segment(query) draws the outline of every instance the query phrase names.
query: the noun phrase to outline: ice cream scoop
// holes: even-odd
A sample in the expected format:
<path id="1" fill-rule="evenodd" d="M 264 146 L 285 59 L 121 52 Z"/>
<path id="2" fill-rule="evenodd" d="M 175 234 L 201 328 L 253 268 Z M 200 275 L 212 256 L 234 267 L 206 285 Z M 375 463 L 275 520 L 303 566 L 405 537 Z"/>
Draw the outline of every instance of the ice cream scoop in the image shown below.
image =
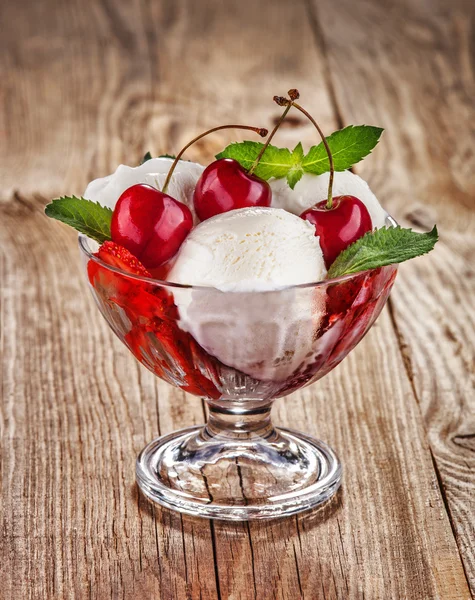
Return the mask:
<path id="1" fill-rule="evenodd" d="M 288 185 L 285 179 L 275 179 L 270 182 L 273 195 L 272 206 L 278 208 L 284 209 L 298 216 L 310 207 L 327 198 L 328 190 L 329 172 L 321 175 L 304 174 L 293 190 Z M 348 195 L 357 197 L 366 207 L 371 217 L 373 228 L 379 228 L 384 227 L 388 214 L 381 206 L 377 198 L 363 179 L 350 171 L 334 172 L 333 197 Z"/>
<path id="2" fill-rule="evenodd" d="M 325 277 L 326 271 L 318 238 L 312 225 L 288 212 L 277 208 L 256 207 L 235 210 L 220 214 L 201 223 L 193 230 L 183 244 L 169 276 L 170 281 L 185 284 L 211 286 L 222 291 L 253 291 L 274 290 L 288 286 L 319 281 Z"/>
<path id="3" fill-rule="evenodd" d="M 84 193 L 84 198 L 98 202 L 113 209 L 119 198 L 124 191 L 133 185 L 141 183 L 150 185 L 156 188 L 162 188 L 173 160 L 168 158 L 153 158 L 136 167 L 131 167 L 121 164 L 112 175 L 90 181 Z M 205 168 L 197 163 L 187 161 L 179 161 L 168 188 L 168 194 L 188 206 L 196 219 L 193 207 L 193 193 L 196 183 Z"/>
<path id="4" fill-rule="evenodd" d="M 325 293 L 314 287 L 302 288 L 286 287 L 318 281 L 326 276 L 322 253 L 313 227 L 298 217 L 280 209 L 258 207 L 241 209 L 218 215 L 198 225 L 183 244 L 169 278 L 172 282 L 212 287 L 205 293 L 201 290 L 175 289 L 173 293 L 180 317 L 180 326 L 191 334 L 204 349 L 223 363 L 261 380 L 283 381 L 312 358 L 313 339 L 321 321 L 325 306 Z"/>

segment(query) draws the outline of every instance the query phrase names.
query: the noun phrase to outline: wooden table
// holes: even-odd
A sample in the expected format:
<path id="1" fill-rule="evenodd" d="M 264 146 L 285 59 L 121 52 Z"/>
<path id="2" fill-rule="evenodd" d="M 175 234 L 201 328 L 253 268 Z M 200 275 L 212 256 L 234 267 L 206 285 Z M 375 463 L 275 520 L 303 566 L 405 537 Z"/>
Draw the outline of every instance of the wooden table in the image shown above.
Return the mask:
<path id="1" fill-rule="evenodd" d="M 461 0 L 293 0 L 228 1 L 208 0 L 73 0 L 11 1 L 2 5 L 3 112 L 0 211 L 2 392 L 1 415 L 2 478 L 0 588 L 1 599 L 270 599 L 463 600 L 475 597 L 474 223 L 475 167 L 474 3 Z M 327 133 L 350 122 L 385 126 L 384 138 L 372 156 L 357 167 L 393 215 L 404 225 L 425 229 L 438 222 L 442 239 L 433 255 L 403 265 L 389 304 L 370 333 L 342 365 L 320 382 L 276 404 L 276 421 L 324 438 L 334 446 L 345 465 L 344 488 L 326 509 L 276 522 L 232 524 L 195 519 L 152 506 L 138 494 L 134 479 L 135 454 L 155 435 L 204 421 L 201 402 L 153 378 L 114 338 L 90 298 L 80 268 L 74 232 L 45 218 L 42 208 L 48 199 L 66 193 L 81 193 L 90 179 L 110 173 L 119 163 L 136 164 L 143 153 L 176 152 L 196 131 L 232 120 L 264 126 L 281 113 L 270 98 L 296 85 L 303 102 L 319 119 Z M 277 138 L 281 145 L 317 142 L 313 127 L 296 115 Z M 237 134 L 227 131 L 208 138 L 188 153 L 190 158 L 206 161 Z"/>

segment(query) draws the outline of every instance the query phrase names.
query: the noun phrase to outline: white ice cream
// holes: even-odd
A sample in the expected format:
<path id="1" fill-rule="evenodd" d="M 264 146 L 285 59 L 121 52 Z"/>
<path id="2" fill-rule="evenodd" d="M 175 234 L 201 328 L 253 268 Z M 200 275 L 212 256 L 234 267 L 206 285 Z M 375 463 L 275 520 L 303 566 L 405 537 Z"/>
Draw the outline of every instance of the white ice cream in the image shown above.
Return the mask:
<path id="1" fill-rule="evenodd" d="M 121 194 L 128 188 L 136 184 L 143 183 L 161 189 L 164 183 L 173 160 L 168 158 L 153 158 L 136 167 L 131 167 L 124 165 L 120 165 L 113 174 L 91 181 L 84 192 L 84 198 L 98 202 L 113 209 Z M 195 216 L 192 199 L 195 185 L 205 168 L 197 163 L 186 161 L 179 161 L 173 175 L 167 191 L 169 195 L 187 205 Z"/>
<path id="2" fill-rule="evenodd" d="M 173 282 L 213 287 L 208 290 L 174 289 L 174 297 L 180 313 L 180 326 L 191 333 L 201 346 L 225 364 L 240 370 L 258 379 L 284 380 L 311 357 L 315 332 L 319 325 L 324 309 L 324 295 L 318 287 L 279 289 L 279 288 L 322 280 L 326 274 L 322 253 L 312 226 L 290 213 L 275 208 L 249 208 L 232 211 L 212 218 L 198 225 L 183 244 L 169 278 Z"/>
<path id="3" fill-rule="evenodd" d="M 272 206 L 286 210 L 296 215 L 300 215 L 304 211 L 320 201 L 326 199 L 328 190 L 329 172 L 318 176 L 308 174 L 304 174 L 293 190 L 288 185 L 285 179 L 276 179 L 269 182 L 273 193 Z M 366 182 L 360 177 L 349 171 L 343 171 L 334 173 L 333 196 L 346 195 L 353 195 L 360 199 L 365 205 L 371 217 L 373 228 L 379 228 L 384 227 L 388 213 L 384 210 Z"/>
<path id="4" fill-rule="evenodd" d="M 169 280 L 178 283 L 216 287 L 222 291 L 251 291 L 274 290 L 287 286 L 319 281 L 325 278 L 326 271 L 318 238 L 313 225 L 281 209 L 258 207 L 235 210 L 218 215 L 201 223 L 193 229 L 181 248 L 175 264 L 169 275 Z"/>

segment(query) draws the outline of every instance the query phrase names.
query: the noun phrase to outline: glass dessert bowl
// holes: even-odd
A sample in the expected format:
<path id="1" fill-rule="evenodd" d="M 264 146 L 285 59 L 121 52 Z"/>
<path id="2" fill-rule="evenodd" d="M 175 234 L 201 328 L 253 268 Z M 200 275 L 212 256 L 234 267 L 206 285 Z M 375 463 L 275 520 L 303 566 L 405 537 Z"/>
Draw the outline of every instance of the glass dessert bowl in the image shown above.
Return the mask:
<path id="1" fill-rule="evenodd" d="M 332 449 L 324 443 L 299 432 L 273 427 L 270 415 L 274 400 L 314 382 L 332 370 L 361 340 L 382 310 L 396 277 L 397 264 L 310 284 L 296 285 L 273 291 L 224 292 L 212 287 L 180 285 L 131 274 L 102 261 L 95 253 L 97 244 L 80 234 L 79 244 L 87 277 L 96 303 L 110 327 L 140 362 L 159 377 L 188 393 L 205 398 L 209 411 L 208 422 L 203 426 L 193 427 L 160 437 L 147 445 L 137 459 L 136 472 L 138 485 L 148 498 L 167 507 L 196 516 L 238 520 L 280 517 L 311 508 L 329 499 L 338 489 L 341 479 L 341 464 Z"/>
<path id="2" fill-rule="evenodd" d="M 209 415 L 207 424 L 166 435 L 149 443 L 137 458 L 137 483 L 150 500 L 191 515 L 237 520 L 279 517 L 309 509 L 332 497 L 341 483 L 341 466 L 334 452 L 324 443 L 299 432 L 273 427 L 270 416 L 273 401 L 318 380 L 336 366 L 360 341 L 382 310 L 396 277 L 398 264 L 431 251 L 438 239 L 437 227 L 423 234 L 398 226 L 379 202 L 367 183 L 349 169 L 373 151 L 383 129 L 366 125 L 346 127 L 326 138 L 317 122 L 297 101 L 300 92 L 291 88 L 287 97 L 274 96 L 273 101 L 286 108 L 272 130 L 246 125 L 218 125 L 192 139 L 175 157 L 146 154 L 139 167 L 120 165 L 113 174 L 90 182 L 81 198 L 72 195 L 54 199 L 45 208 L 46 215 L 77 229 L 84 266 L 95 301 L 110 327 L 143 365 L 167 382 L 206 401 Z M 210 133 L 229 128 L 245 129 L 268 139 L 263 144 L 247 140 L 228 144 L 207 167 L 181 159 L 186 149 Z M 305 115 L 319 133 L 320 143 L 305 152 L 301 141 L 292 150 L 269 145 L 291 107 Z"/>

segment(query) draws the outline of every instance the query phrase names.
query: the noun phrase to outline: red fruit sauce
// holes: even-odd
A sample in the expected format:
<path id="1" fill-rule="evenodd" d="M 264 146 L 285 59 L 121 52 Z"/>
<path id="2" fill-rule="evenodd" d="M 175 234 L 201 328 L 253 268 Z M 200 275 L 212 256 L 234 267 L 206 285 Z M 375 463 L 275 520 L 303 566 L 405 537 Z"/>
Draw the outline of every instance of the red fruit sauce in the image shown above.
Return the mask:
<path id="1" fill-rule="evenodd" d="M 326 292 L 326 307 L 324 317 L 318 319 L 318 328 L 315 332 L 314 355 L 310 363 L 301 366 L 284 381 L 259 381 L 233 368 L 223 364 L 215 357 L 208 354 L 189 333 L 180 329 L 178 310 L 174 302 L 172 287 L 166 288 L 155 283 L 142 281 L 115 272 L 91 259 L 88 264 L 88 276 L 97 300 L 111 327 L 143 365 L 168 382 L 192 394 L 217 399 L 224 395 L 230 396 L 229 381 L 253 383 L 257 396 L 264 399 L 286 395 L 326 374 L 339 363 L 367 332 L 384 305 L 396 277 L 397 266 L 385 267 L 359 274 L 341 282 L 330 283 L 324 288 Z M 316 287 L 315 294 L 323 291 Z"/>

